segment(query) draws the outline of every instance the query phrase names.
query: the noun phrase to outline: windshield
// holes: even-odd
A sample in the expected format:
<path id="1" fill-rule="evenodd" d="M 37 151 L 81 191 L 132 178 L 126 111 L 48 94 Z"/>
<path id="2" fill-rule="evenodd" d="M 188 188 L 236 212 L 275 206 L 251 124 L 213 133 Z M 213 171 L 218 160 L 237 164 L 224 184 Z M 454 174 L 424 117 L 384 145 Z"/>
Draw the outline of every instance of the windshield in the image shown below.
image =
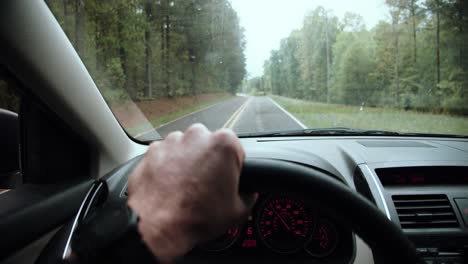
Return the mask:
<path id="1" fill-rule="evenodd" d="M 47 3 L 71 41 L 116 117 L 130 136 L 143 141 L 163 138 L 172 131 L 183 131 L 193 123 L 204 123 L 209 129 L 232 128 L 237 134 L 295 130 L 307 128 L 343 128 L 436 134 L 468 135 L 468 8 L 463 0 L 361 0 L 347 1 L 325 0 L 142 0 L 123 1 L 77 0 L 72 1 L 46 0 Z"/>

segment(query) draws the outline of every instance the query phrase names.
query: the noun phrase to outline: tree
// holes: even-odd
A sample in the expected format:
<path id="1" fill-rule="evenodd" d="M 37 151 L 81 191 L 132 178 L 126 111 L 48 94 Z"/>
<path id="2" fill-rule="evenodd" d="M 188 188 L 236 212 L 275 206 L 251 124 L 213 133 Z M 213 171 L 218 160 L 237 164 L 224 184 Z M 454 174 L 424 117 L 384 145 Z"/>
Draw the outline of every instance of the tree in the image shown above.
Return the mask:
<path id="1" fill-rule="evenodd" d="M 401 94 L 400 85 L 400 38 L 399 25 L 403 10 L 407 0 L 386 0 L 388 7 L 389 5 L 392 24 L 393 46 L 394 52 L 393 50 L 394 64 L 394 70 L 393 74 L 395 89 L 395 100 L 399 105 L 400 99 L 400 92 Z"/>
<path id="2" fill-rule="evenodd" d="M 417 62 L 417 30 L 416 28 L 417 26 L 416 19 L 417 21 L 416 14 L 418 7 L 416 1 L 417 0 L 410 0 L 409 3 L 409 8 L 411 16 L 412 27 L 413 47 L 413 63 L 416 64 Z"/>
<path id="3" fill-rule="evenodd" d="M 245 58 L 243 52 L 245 48 L 244 34 L 235 11 L 227 0 L 196 0 L 192 1 L 178 0 L 118 0 L 114 1 L 80 0 L 48 0 L 47 3 L 59 21 L 103 93 L 105 98 L 112 103 L 130 98 L 134 100 L 159 97 L 171 97 L 183 95 L 194 95 L 207 92 L 220 91 L 235 93 L 242 83 L 245 75 Z"/>
<path id="4" fill-rule="evenodd" d="M 85 21 L 86 17 L 85 8 L 85 1 L 83 0 L 75 0 L 75 49 L 76 49 L 78 53 L 82 53 L 86 52 L 85 49 L 85 42 L 86 34 Z"/>
<path id="5" fill-rule="evenodd" d="M 145 31 L 145 78 L 144 76 L 145 84 L 145 90 L 144 97 L 152 97 L 153 84 L 152 77 L 152 56 L 153 58 L 152 49 L 152 29 L 151 29 L 153 22 L 154 24 L 153 5 L 150 0 L 146 0 L 143 7 L 146 18 L 147 23 Z"/>

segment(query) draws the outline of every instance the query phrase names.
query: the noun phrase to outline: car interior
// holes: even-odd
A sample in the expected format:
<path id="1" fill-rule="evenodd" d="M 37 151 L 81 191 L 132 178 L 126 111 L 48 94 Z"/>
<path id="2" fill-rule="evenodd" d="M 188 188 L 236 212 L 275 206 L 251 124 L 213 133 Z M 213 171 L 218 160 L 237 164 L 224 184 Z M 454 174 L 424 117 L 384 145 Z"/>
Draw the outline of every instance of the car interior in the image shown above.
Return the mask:
<path id="1" fill-rule="evenodd" d="M 246 153 L 239 192 L 260 192 L 257 203 L 243 224 L 232 228 L 219 238 L 198 246 L 177 261 L 181 263 L 468 263 L 468 139 L 463 136 L 446 137 L 438 135 L 381 135 L 369 136 L 291 136 L 287 135 L 253 136 L 240 139 Z M 94 245 L 92 240 L 77 241 L 77 232 L 90 216 L 112 205 L 126 206 L 128 177 L 147 149 L 149 144 L 131 138 L 118 122 L 74 48 L 44 1 L 37 0 L 25 1 L 3 1 L 0 10 L 0 78 L 16 91 L 21 103 L 17 113 L 0 109 L 0 237 L 0 263 L 57 263 L 69 260 L 77 243 Z M 123 249 L 95 252 L 116 260 L 130 258 L 137 263 L 152 262 L 151 257 Z M 288 210 L 291 224 L 296 235 L 276 233 L 272 226 L 280 225 L 277 210 Z"/>

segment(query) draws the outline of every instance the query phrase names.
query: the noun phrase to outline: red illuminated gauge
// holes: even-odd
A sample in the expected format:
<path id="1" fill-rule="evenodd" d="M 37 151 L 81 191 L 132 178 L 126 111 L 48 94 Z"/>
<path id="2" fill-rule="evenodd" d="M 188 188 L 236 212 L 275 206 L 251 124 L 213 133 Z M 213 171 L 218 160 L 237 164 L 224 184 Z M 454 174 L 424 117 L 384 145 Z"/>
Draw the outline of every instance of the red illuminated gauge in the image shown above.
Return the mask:
<path id="1" fill-rule="evenodd" d="M 317 220 L 317 224 L 312 238 L 306 247 L 306 251 L 312 256 L 320 258 L 328 256 L 333 253 L 338 243 L 339 238 L 338 236 L 338 232 L 335 225 L 329 221 L 321 218 Z"/>
<path id="2" fill-rule="evenodd" d="M 239 236 L 240 232 L 239 228 L 230 228 L 221 236 L 213 240 L 199 246 L 202 249 L 207 251 L 216 252 L 225 250 L 232 246 L 235 243 Z"/>
<path id="3" fill-rule="evenodd" d="M 300 201 L 288 197 L 282 196 L 280 197 L 274 197 L 267 199 L 260 209 L 258 219 L 258 228 L 260 237 L 265 244 L 273 250 L 280 253 L 292 253 L 304 248 L 305 245 L 311 237 L 314 226 L 314 221 L 310 213 Z"/>

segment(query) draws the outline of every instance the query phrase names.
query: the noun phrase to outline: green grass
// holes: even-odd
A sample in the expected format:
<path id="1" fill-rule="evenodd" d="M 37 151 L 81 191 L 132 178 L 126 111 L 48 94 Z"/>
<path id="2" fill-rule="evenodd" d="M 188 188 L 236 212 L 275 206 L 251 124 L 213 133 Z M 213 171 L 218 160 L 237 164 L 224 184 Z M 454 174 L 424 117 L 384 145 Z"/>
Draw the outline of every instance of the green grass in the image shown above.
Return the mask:
<path id="1" fill-rule="evenodd" d="M 319 103 L 276 96 L 271 96 L 274 100 L 310 128 L 350 127 L 352 128 L 384 130 L 402 132 L 429 133 L 468 135 L 468 117 L 464 116 L 453 116 L 441 114 L 435 114 L 400 110 L 392 108 L 376 107 L 377 108 L 365 107 L 360 112 L 360 106 L 352 106 L 331 104 Z"/>
<path id="2" fill-rule="evenodd" d="M 210 106 L 229 99 L 233 97 L 232 95 L 227 95 L 202 103 L 193 105 L 187 108 L 184 108 L 177 111 L 161 117 L 156 119 L 149 120 L 151 124 L 155 129 L 162 125 L 174 120 L 183 116 L 197 111 Z M 134 135 L 143 132 L 149 128 L 145 123 L 144 125 L 134 127 L 127 129 L 128 133 Z"/>

